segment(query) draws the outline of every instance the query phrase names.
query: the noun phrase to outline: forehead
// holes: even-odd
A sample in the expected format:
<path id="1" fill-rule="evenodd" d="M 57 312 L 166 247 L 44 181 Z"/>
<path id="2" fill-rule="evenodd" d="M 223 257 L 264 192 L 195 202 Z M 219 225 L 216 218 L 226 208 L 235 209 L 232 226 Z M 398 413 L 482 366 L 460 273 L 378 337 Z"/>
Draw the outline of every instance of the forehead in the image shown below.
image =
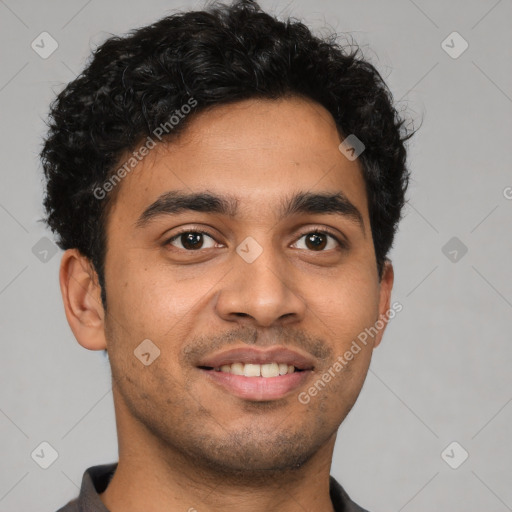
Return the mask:
<path id="1" fill-rule="evenodd" d="M 320 104 L 297 97 L 277 100 L 251 99 L 202 111 L 190 123 L 178 138 L 157 146 L 120 183 L 111 214 L 133 222 L 152 203 L 164 193 L 175 190 L 186 192 L 206 192 L 238 198 L 237 215 L 241 218 L 259 218 L 273 210 L 273 204 L 282 212 L 283 198 L 289 198 L 294 191 L 340 191 L 366 215 L 366 191 L 359 161 L 349 161 L 338 149 L 341 140 L 332 116 Z"/>

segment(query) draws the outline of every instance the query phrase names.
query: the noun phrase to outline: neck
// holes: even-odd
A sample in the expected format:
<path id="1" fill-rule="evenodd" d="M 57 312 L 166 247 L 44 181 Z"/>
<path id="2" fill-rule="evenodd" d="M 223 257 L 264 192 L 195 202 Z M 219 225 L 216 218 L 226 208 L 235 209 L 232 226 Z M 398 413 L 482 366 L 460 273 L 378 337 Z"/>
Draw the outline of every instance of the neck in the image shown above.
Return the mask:
<path id="1" fill-rule="evenodd" d="M 127 416 L 116 408 L 119 445 L 119 460 L 117 469 L 105 492 L 99 496 L 110 512 L 133 512 L 151 508 L 152 512 L 167 512 L 171 510 L 210 512 L 221 510 L 225 512 L 255 512 L 268 511 L 291 512 L 303 509 L 313 512 L 333 511 L 329 490 L 330 469 L 335 440 L 335 434 L 305 463 L 298 468 L 229 472 L 206 466 L 201 460 L 192 459 L 178 449 L 157 439 L 138 422 L 127 421 Z"/>

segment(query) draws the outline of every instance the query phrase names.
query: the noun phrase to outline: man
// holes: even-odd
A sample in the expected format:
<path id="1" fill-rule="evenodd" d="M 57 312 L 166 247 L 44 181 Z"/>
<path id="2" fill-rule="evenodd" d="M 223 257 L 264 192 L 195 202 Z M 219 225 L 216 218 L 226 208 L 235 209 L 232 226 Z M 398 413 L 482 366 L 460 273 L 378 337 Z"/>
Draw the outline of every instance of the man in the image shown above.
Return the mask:
<path id="1" fill-rule="evenodd" d="M 393 270 L 388 255 L 405 200 L 408 177 L 404 142 L 408 139 L 389 92 L 374 66 L 357 57 L 359 53 L 316 38 L 301 22 L 281 22 L 263 12 L 256 3 L 242 0 L 230 6 L 216 5 L 204 11 L 175 14 L 123 37 L 112 37 L 96 50 L 85 71 L 62 91 L 52 105 L 48 134 L 41 155 L 47 183 L 47 221 L 65 252 L 61 262 L 60 282 L 67 319 L 78 342 L 89 350 L 108 350 L 119 444 L 119 463 L 91 467 L 85 472 L 79 497 L 62 508 L 60 512 L 211 511 L 363 511 L 329 474 L 337 430 L 360 394 L 374 348 L 380 343 L 390 313 Z"/>

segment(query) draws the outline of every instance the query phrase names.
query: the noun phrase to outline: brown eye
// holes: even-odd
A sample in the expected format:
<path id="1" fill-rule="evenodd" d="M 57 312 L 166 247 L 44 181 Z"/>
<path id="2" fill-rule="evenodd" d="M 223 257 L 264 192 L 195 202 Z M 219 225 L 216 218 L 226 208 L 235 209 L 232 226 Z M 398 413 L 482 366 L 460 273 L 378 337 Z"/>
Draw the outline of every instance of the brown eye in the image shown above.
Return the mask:
<path id="1" fill-rule="evenodd" d="M 209 247 L 214 247 L 215 243 L 213 239 L 208 233 L 197 231 L 186 231 L 176 235 L 168 240 L 167 244 L 172 245 L 175 247 L 189 251 L 200 250 L 198 249 L 209 248 L 204 246 L 204 238 L 205 236 L 211 239 L 214 243 Z M 180 242 L 181 247 L 175 245 L 174 242 Z"/>
<path id="2" fill-rule="evenodd" d="M 324 234 L 315 233 L 311 233 L 306 235 L 305 243 L 308 248 L 315 250 L 320 249 L 318 250 L 323 250 L 327 244 L 327 236 Z"/>
<path id="3" fill-rule="evenodd" d="M 344 247 L 344 244 L 339 241 L 335 236 L 327 232 L 317 231 L 313 231 L 302 235 L 299 240 L 304 239 L 305 241 L 305 249 L 316 252 L 323 252 L 326 250 L 334 249 L 337 247 Z M 330 240 L 335 242 L 328 247 Z"/>

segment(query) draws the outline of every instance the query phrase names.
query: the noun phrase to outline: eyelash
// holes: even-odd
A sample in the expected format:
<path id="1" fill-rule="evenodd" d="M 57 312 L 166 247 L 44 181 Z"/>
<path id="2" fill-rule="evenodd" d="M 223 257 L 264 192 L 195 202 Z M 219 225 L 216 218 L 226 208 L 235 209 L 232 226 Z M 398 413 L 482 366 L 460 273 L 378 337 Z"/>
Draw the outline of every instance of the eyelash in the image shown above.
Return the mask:
<path id="1" fill-rule="evenodd" d="M 334 239 L 338 244 L 340 249 L 346 249 L 348 246 L 346 242 L 342 240 L 335 234 L 329 230 L 325 228 L 317 229 L 314 228 L 309 230 L 302 233 L 297 240 L 297 241 L 306 235 L 311 234 L 316 234 L 327 235 Z M 218 243 L 214 236 L 210 233 L 201 229 L 185 228 L 174 235 L 164 243 L 164 247 L 172 244 L 170 243 L 177 239 L 183 234 L 188 233 L 192 233 L 206 235 L 212 238 L 216 242 Z M 175 249 L 188 252 L 198 252 L 202 249 L 194 250 L 189 250 L 185 249 L 175 248 Z M 324 250 L 319 251 L 310 251 L 313 252 L 328 252 Z"/>

